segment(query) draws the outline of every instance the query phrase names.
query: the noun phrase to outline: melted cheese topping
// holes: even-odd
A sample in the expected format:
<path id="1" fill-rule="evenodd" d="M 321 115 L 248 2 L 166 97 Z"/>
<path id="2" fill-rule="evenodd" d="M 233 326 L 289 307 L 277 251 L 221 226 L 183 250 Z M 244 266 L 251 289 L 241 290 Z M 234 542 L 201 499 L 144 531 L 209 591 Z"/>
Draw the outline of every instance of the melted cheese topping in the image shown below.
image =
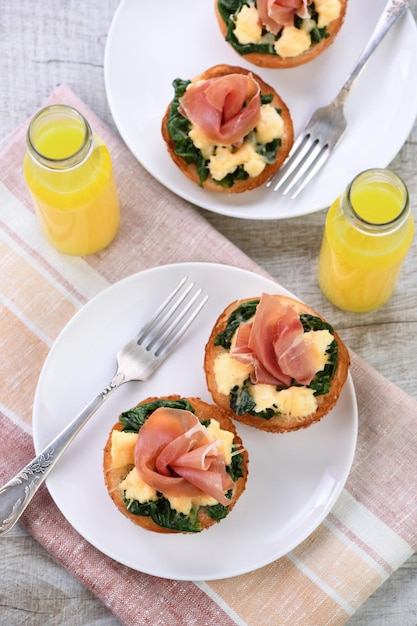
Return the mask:
<path id="1" fill-rule="evenodd" d="M 138 434 L 114 430 L 112 434 L 111 449 L 112 464 L 114 468 L 131 467 L 134 463 L 134 449 Z M 126 498 L 136 500 L 142 503 L 153 501 L 159 498 L 155 489 L 146 484 L 139 475 L 135 467 L 128 472 L 124 480 L 120 484 L 120 489 L 125 492 Z M 213 441 L 218 441 L 217 447 L 219 451 L 223 453 L 226 465 L 231 465 L 234 434 L 231 432 L 221 429 L 218 420 L 212 419 L 206 429 L 208 437 Z M 193 508 L 218 504 L 217 500 L 211 496 L 204 494 L 197 497 L 166 497 L 170 503 L 171 508 L 187 516 Z"/>
<path id="2" fill-rule="evenodd" d="M 284 124 L 283 119 L 272 104 L 261 105 L 260 119 L 255 129 L 255 139 L 247 138 L 237 150 L 230 145 L 219 146 L 209 140 L 201 130 L 195 126 L 190 129 L 189 136 L 196 147 L 201 151 L 204 158 L 208 160 L 208 168 L 213 179 L 220 180 L 237 169 L 241 165 L 251 178 L 259 176 L 267 165 L 265 158 L 256 152 L 256 142 L 260 144 L 266 144 L 281 137 L 284 131 Z"/>
<path id="3" fill-rule="evenodd" d="M 293 386 L 283 390 L 277 391 L 274 385 L 257 384 L 250 387 L 250 392 L 256 404 L 254 411 L 258 412 L 271 408 L 276 412 L 284 413 L 297 417 L 303 417 L 316 411 L 317 405 L 317 400 L 312 389 L 305 386 Z M 244 364 L 232 357 L 229 351 L 225 351 L 215 358 L 213 368 L 217 388 L 220 393 L 227 396 L 235 386 L 241 387 L 250 375 L 253 366 Z M 326 351 L 335 337 L 326 329 L 304 333 L 304 340 L 312 345 L 313 350 L 316 372 L 321 371 L 329 361 L 329 355 Z M 231 342 L 233 347 L 235 335 Z"/>

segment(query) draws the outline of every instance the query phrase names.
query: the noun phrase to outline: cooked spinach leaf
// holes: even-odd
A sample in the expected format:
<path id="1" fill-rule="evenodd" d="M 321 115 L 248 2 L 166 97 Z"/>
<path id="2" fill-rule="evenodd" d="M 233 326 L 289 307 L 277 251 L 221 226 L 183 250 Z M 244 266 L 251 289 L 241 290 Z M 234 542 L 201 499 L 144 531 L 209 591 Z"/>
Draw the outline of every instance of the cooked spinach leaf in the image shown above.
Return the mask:
<path id="1" fill-rule="evenodd" d="M 239 165 L 234 171 L 235 172 L 230 173 L 220 180 L 214 181 L 221 186 L 225 188 L 231 188 L 236 181 L 241 180 L 246 180 L 249 178 L 249 174 L 244 170 L 243 166 Z"/>
<path id="2" fill-rule="evenodd" d="M 257 307 L 259 303 L 259 298 L 241 303 L 230 315 L 227 321 L 225 329 L 217 335 L 214 341 L 214 345 L 220 345 L 226 349 L 230 349 L 232 337 L 241 323 L 247 321 L 254 316 Z"/>
<path id="3" fill-rule="evenodd" d="M 207 515 L 213 519 L 218 522 L 226 517 L 229 511 L 228 505 L 223 505 L 219 503 L 215 505 L 207 506 L 206 509 Z M 230 498 L 232 497 L 232 490 L 229 490 L 226 494 L 227 497 Z"/>
<path id="4" fill-rule="evenodd" d="M 281 138 L 277 138 L 267 144 L 258 144 L 256 150 L 266 161 L 268 164 L 272 164 L 275 160 L 276 156 L 278 150 L 281 145 Z"/>
<path id="5" fill-rule="evenodd" d="M 124 501 L 128 510 L 135 515 L 149 517 L 158 525 L 165 528 L 182 532 L 201 532 L 201 524 L 197 518 L 197 510 L 192 509 L 189 515 L 187 516 L 172 509 L 168 500 L 162 496 L 157 500 L 148 502 L 143 504 L 136 500 L 124 498 Z"/>
<path id="6" fill-rule="evenodd" d="M 329 392 L 330 388 L 331 382 L 336 372 L 338 363 L 338 345 L 336 340 L 334 339 L 327 348 L 326 353 L 329 354 L 329 363 L 326 364 L 323 370 L 317 372 L 310 384 L 309 387 L 315 390 L 314 396 L 324 395 Z M 300 320 L 303 326 L 305 332 L 321 330 L 327 330 L 334 336 L 334 331 L 331 325 L 325 322 L 319 318 L 310 314 L 300 314 Z"/>
<path id="7" fill-rule="evenodd" d="M 304 332 L 308 332 L 312 330 L 329 330 L 331 334 L 334 334 L 333 328 L 327 323 L 318 317 L 307 313 L 302 313 L 304 314 L 300 314 L 300 320 L 303 326 Z"/>
<path id="8" fill-rule="evenodd" d="M 207 178 L 209 174 L 206 161 L 201 152 L 194 144 L 188 134 L 191 127 L 190 123 L 179 111 L 180 98 L 183 96 L 188 85 L 191 81 L 178 78 L 173 81 L 174 92 L 174 97 L 171 103 L 167 125 L 168 131 L 175 145 L 174 149 L 176 154 L 185 160 L 186 164 L 195 163 L 198 172 L 200 183 L 203 183 Z"/>
<path id="9" fill-rule="evenodd" d="M 319 43 L 324 39 L 328 38 L 330 35 L 328 32 L 326 27 L 319 28 L 317 27 L 310 31 L 311 40 L 313 45 Z"/>
<path id="10" fill-rule="evenodd" d="M 232 461 L 231 465 L 228 469 L 232 479 L 235 483 L 239 478 L 244 476 L 243 469 L 243 456 L 240 454 L 234 454 L 232 457 Z"/>
<path id="11" fill-rule="evenodd" d="M 194 409 L 186 399 L 172 400 L 167 400 L 159 399 L 152 402 L 137 406 L 122 413 L 119 417 L 120 422 L 123 424 L 123 431 L 138 432 L 143 425 L 150 414 L 158 408 L 163 407 L 176 408 L 190 411 L 195 413 Z"/>
<path id="12" fill-rule="evenodd" d="M 270 94 L 261 94 L 261 104 L 264 105 L 272 103 L 274 96 L 271 92 Z M 281 112 L 278 108 L 277 111 L 279 113 Z"/>
<path id="13" fill-rule="evenodd" d="M 244 384 L 240 387 L 236 385 L 231 391 L 230 396 L 230 406 L 237 415 L 242 415 L 246 413 L 268 420 L 275 416 L 280 415 L 280 412 L 271 407 L 261 411 L 254 411 L 256 404 L 251 395 L 249 390 L 251 385 L 250 379 L 247 379 Z"/>
<path id="14" fill-rule="evenodd" d="M 230 406 L 233 411 L 238 415 L 242 415 L 246 413 L 253 413 L 256 404 L 251 395 L 248 388 L 249 382 L 249 378 L 242 386 L 235 385 L 232 389 L 230 393 Z"/>
<path id="15" fill-rule="evenodd" d="M 275 40 L 275 36 L 271 36 L 265 42 L 257 44 L 241 44 L 236 37 L 234 33 L 235 25 L 234 19 L 236 14 L 240 11 L 243 6 L 249 6 L 252 4 L 247 0 L 219 0 L 217 4 L 218 10 L 227 27 L 227 30 L 225 40 L 230 43 L 235 50 L 242 55 L 253 53 L 258 53 L 276 55 L 274 47 Z"/>

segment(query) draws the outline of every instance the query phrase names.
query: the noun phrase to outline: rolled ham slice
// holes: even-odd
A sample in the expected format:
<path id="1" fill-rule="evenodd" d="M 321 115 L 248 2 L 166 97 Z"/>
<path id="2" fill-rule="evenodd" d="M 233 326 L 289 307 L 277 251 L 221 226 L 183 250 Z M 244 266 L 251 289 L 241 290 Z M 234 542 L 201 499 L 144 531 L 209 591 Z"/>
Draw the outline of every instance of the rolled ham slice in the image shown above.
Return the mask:
<path id="1" fill-rule="evenodd" d="M 304 342 L 304 330 L 297 313 L 292 307 L 270 294 L 263 294 L 258 305 L 252 322 L 239 325 L 236 346 L 231 352 L 232 356 L 238 360 L 247 364 L 252 360 L 254 370 L 251 378 L 253 383 L 278 385 L 288 387 L 295 381 L 302 385 L 308 385 L 314 377 L 315 371 L 315 363 L 313 349 L 310 343 Z"/>
<path id="2" fill-rule="evenodd" d="M 260 118 L 260 86 L 251 74 L 231 74 L 190 84 L 180 101 L 179 112 L 201 130 L 208 139 L 219 145 L 232 145 L 241 143 L 246 135 L 254 129 Z"/>
<path id="3" fill-rule="evenodd" d="M 219 452 L 216 441 L 212 441 L 207 435 L 206 429 L 199 421 L 198 417 L 190 411 L 165 407 L 160 407 L 151 414 L 140 430 L 135 449 L 135 468 L 145 483 L 168 497 L 197 497 L 207 493 L 225 506 L 231 502 L 224 493 L 235 485 L 226 469 L 223 454 Z"/>
<path id="4" fill-rule="evenodd" d="M 257 0 L 257 7 L 260 20 L 266 29 L 276 35 L 281 31 L 284 26 L 290 26 L 294 25 L 294 17 L 297 16 L 304 19 L 309 17 L 308 6 L 312 0 Z"/>

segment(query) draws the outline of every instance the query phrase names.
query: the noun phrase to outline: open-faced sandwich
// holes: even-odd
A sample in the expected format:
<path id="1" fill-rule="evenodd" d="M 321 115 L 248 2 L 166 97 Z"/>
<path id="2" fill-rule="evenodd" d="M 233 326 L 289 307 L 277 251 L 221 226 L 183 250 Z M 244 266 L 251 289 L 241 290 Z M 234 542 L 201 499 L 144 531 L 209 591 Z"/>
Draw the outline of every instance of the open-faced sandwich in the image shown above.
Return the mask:
<path id="1" fill-rule="evenodd" d="M 319 420 L 335 406 L 348 374 L 349 354 L 340 337 L 321 316 L 303 303 L 285 296 L 264 294 L 260 297 L 233 302 L 223 311 L 214 326 L 206 346 L 204 366 L 208 388 L 216 404 L 233 418 L 248 425 L 270 432 L 285 432 L 304 428 Z"/>
<path id="2" fill-rule="evenodd" d="M 232 421 L 221 409 L 198 398 L 187 398 L 174 395 L 163 398 L 148 398 L 132 409 L 122 413 L 110 432 L 104 451 L 104 472 L 107 489 L 113 501 L 120 511 L 136 524 L 148 530 L 164 533 L 194 533 L 199 532 L 219 522 L 228 515 L 245 489 L 248 472 L 248 455 Z"/>
<path id="3" fill-rule="evenodd" d="M 216 15 L 222 34 L 235 51 L 249 62 L 267 68 L 289 68 L 304 64 L 314 59 L 332 44 L 343 23 L 348 0 L 215 0 Z"/>
<path id="4" fill-rule="evenodd" d="M 275 174 L 286 158 L 292 146 L 294 137 L 292 120 L 288 108 L 276 91 L 258 76 L 244 69 L 227 65 L 217 65 L 191 80 L 176 79 L 173 83 L 175 95 L 167 109 L 162 122 L 162 133 L 170 156 L 186 177 L 206 189 L 219 192 L 240 193 L 259 187 Z"/>

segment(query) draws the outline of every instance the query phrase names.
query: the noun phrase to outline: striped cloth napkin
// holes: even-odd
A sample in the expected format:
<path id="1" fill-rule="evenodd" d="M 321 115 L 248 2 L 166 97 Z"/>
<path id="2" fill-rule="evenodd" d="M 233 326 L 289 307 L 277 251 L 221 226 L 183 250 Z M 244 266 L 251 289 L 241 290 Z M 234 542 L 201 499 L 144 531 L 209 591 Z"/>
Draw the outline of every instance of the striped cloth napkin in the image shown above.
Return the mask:
<path id="1" fill-rule="evenodd" d="M 44 486 L 22 517 L 25 527 L 57 560 L 90 588 L 125 625 L 242 625 L 255 626 L 344 624 L 360 605 L 415 551 L 417 544 L 417 504 L 414 491 L 417 468 L 417 403 L 352 353 L 351 371 L 357 394 L 360 424 L 356 456 L 346 486 L 330 514 L 311 536 L 290 553 L 267 566 L 250 573 L 223 580 L 196 583 L 162 579 L 131 570 L 102 554 L 76 533 L 56 507 Z M 0 156 L 0 382 L 0 484 L 5 483 L 32 458 L 31 411 L 35 389 L 44 359 L 62 328 L 86 302 L 110 284 L 126 276 L 154 266 L 184 261 L 204 261 L 224 263 L 261 273 L 265 272 L 207 223 L 189 204 L 174 196 L 146 173 L 127 149 L 66 86 L 59 87 L 45 104 L 69 103 L 83 112 L 96 132 L 107 142 L 113 159 L 123 214 L 120 234 L 107 250 L 87 258 L 69 258 L 54 251 L 40 234 L 22 172 L 27 122 L 17 129 Z M 125 255 L 126 249 L 141 249 L 141 255 Z"/>

